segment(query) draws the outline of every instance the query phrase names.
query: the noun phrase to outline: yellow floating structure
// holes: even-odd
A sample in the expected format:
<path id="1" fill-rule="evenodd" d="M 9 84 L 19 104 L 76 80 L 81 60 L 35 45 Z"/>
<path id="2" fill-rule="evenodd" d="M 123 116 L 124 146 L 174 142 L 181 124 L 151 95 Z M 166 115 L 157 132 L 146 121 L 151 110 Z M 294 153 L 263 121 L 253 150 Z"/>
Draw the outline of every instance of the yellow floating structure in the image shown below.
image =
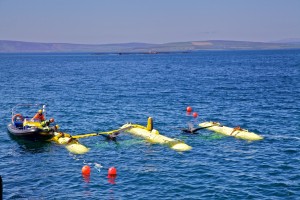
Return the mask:
<path id="1" fill-rule="evenodd" d="M 80 143 L 79 143 L 77 139 L 71 138 L 73 137 L 69 134 L 63 133 L 55 133 L 55 136 L 50 140 L 58 144 L 63 145 L 65 146 L 68 151 L 74 154 L 84 154 L 88 152 L 89 150 L 89 148 L 88 148 Z"/>
<path id="2" fill-rule="evenodd" d="M 263 137 L 257 134 L 241 128 L 239 127 L 232 128 L 224 126 L 217 122 L 202 122 L 204 123 L 200 123 L 199 126 L 212 131 L 225 135 L 235 137 L 241 139 L 252 141 L 258 140 L 262 140 L 263 138 Z"/>
<path id="3" fill-rule="evenodd" d="M 131 134 L 145 139 L 149 142 L 155 144 L 160 144 L 169 146 L 172 149 L 178 151 L 187 151 L 192 149 L 192 147 L 186 144 L 182 141 L 175 139 L 174 139 L 161 135 L 157 130 L 153 129 L 153 121 L 151 117 L 149 117 L 148 120 L 147 127 L 141 126 L 143 125 L 133 124 L 129 123 L 122 126 L 121 129 L 124 129 L 126 133 L 127 132 Z"/>
<path id="4" fill-rule="evenodd" d="M 83 138 L 102 135 L 109 135 L 118 134 L 121 132 L 127 132 L 131 134 L 145 139 L 149 142 L 155 144 L 161 144 L 169 146 L 172 149 L 178 151 L 187 151 L 192 149 L 192 147 L 186 144 L 180 140 L 174 139 L 161 135 L 157 130 L 153 129 L 153 121 L 150 116 L 148 119 L 147 127 L 138 124 L 134 124 L 128 123 L 124 125 L 120 128 L 112 131 L 95 133 L 91 133 L 71 136 L 71 135 L 66 133 L 60 132 L 55 132 L 55 136 L 50 139 L 50 141 L 54 142 L 61 145 L 64 145 L 68 151 L 74 154 L 86 154 L 90 149 L 80 143 L 79 143 L 78 139 Z"/>

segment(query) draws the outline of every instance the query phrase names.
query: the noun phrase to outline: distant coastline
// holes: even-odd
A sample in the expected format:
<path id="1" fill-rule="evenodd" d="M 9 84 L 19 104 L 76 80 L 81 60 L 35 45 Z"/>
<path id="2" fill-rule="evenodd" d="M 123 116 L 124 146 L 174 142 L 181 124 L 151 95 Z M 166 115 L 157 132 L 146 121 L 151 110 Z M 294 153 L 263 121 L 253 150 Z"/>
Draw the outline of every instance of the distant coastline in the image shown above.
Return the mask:
<path id="1" fill-rule="evenodd" d="M 300 42 L 260 42 L 238 41 L 215 40 L 199 41 L 180 42 L 160 44 L 138 43 L 103 44 L 96 45 L 84 44 L 53 43 L 24 42 L 20 41 L 16 41 L 0 40 L 0 53 L 85 53 L 83 52 L 99 54 L 110 53 L 122 55 L 125 54 L 148 54 L 171 53 L 176 52 L 181 53 L 185 53 L 203 50 L 272 50 L 295 49 L 300 49 Z"/>

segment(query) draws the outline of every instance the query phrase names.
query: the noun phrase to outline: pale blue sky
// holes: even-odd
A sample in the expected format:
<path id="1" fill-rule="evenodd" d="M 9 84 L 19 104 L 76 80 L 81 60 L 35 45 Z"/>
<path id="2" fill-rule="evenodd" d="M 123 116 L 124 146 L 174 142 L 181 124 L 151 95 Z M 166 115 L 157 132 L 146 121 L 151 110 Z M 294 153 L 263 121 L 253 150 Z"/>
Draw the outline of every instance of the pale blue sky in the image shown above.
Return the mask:
<path id="1" fill-rule="evenodd" d="M 264 41 L 271 41 L 289 38 L 300 38 L 300 0 L 0 0 L 0 40 L 14 40 L 23 41 L 46 42 L 82 43 L 93 44 L 121 43 L 132 42 L 162 43 L 182 41 L 196 41 L 216 39 L 225 40 Z"/>

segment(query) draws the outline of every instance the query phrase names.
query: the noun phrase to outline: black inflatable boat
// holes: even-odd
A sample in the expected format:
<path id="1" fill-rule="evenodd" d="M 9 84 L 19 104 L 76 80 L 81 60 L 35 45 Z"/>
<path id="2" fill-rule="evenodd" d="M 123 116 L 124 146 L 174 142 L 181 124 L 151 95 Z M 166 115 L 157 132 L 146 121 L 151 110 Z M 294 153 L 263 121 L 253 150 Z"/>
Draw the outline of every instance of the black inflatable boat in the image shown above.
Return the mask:
<path id="1" fill-rule="evenodd" d="M 16 113 L 17 108 L 26 107 L 30 108 L 33 112 L 31 115 L 34 115 L 34 113 L 37 109 L 37 107 L 42 107 L 42 108 L 45 113 L 45 105 L 39 104 L 17 104 L 12 110 L 12 116 L 11 123 L 7 125 L 8 132 L 17 137 L 21 137 L 30 139 L 47 140 L 53 137 L 47 130 L 44 130 L 42 126 L 40 121 L 32 121 L 30 117 L 25 117 L 21 114 L 20 113 Z M 33 111 L 32 107 L 36 107 Z"/>

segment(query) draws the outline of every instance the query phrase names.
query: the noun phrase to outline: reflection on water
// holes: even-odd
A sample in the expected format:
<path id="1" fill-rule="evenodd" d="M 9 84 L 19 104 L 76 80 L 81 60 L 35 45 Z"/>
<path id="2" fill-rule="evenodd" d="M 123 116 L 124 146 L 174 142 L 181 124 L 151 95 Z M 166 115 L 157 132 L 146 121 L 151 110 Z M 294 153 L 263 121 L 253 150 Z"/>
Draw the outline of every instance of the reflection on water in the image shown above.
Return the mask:
<path id="1" fill-rule="evenodd" d="M 8 132 L 9 137 L 13 140 L 19 144 L 20 149 L 21 149 L 26 152 L 33 153 L 38 153 L 47 152 L 49 151 L 52 144 L 50 143 L 52 142 L 42 141 L 32 140 L 24 138 L 22 138 L 15 136 Z"/>
<path id="2" fill-rule="evenodd" d="M 89 183 L 90 181 L 90 174 L 83 174 L 82 172 L 82 175 L 84 182 Z"/>
<path id="3" fill-rule="evenodd" d="M 115 178 L 116 180 L 117 175 L 109 175 L 107 177 L 108 179 L 108 183 L 112 184 L 112 185 L 116 184 Z"/>

